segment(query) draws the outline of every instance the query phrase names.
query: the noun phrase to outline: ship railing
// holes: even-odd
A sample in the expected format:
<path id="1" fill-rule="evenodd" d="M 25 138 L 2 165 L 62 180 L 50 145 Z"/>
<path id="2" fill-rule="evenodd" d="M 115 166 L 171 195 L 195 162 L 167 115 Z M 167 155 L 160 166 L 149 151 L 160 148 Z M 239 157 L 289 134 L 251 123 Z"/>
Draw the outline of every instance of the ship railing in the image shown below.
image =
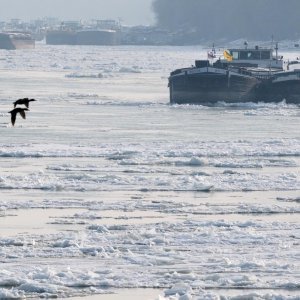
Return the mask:
<path id="1" fill-rule="evenodd" d="M 274 75 L 281 71 L 280 70 L 276 71 L 278 70 L 251 70 L 244 68 L 238 68 L 237 71 L 238 73 L 243 75 L 250 76 L 254 77 L 260 80 L 267 80 L 274 77 Z"/>

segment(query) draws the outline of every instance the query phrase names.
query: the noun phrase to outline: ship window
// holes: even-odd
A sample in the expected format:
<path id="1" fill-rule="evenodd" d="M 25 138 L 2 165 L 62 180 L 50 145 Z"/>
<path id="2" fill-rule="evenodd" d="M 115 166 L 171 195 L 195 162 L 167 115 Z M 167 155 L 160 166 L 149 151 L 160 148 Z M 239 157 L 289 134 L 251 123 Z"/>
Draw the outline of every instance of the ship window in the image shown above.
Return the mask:
<path id="1" fill-rule="evenodd" d="M 260 51 L 252 51 L 251 54 L 251 59 L 259 60 L 260 58 Z"/>
<path id="2" fill-rule="evenodd" d="M 270 59 L 270 52 L 268 51 L 261 51 L 261 59 Z"/>
<path id="3" fill-rule="evenodd" d="M 240 59 L 247 60 L 259 60 L 260 58 L 260 52 L 258 51 L 241 51 L 240 54 Z"/>
<path id="4" fill-rule="evenodd" d="M 240 54 L 240 59 L 248 59 L 248 52 L 246 51 L 241 51 Z"/>
<path id="5" fill-rule="evenodd" d="M 239 52 L 237 51 L 232 51 L 231 54 L 232 55 L 234 60 L 240 59 L 239 58 Z"/>
<path id="6" fill-rule="evenodd" d="M 253 55 L 251 54 L 254 52 L 249 52 L 251 51 L 247 52 L 247 59 L 253 59 Z"/>

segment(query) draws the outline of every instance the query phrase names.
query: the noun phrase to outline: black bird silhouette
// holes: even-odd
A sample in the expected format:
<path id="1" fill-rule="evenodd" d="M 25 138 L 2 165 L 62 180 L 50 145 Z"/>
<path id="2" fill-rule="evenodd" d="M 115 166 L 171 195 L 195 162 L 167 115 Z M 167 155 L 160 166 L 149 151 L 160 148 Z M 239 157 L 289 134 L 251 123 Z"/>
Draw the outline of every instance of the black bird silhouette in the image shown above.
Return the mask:
<path id="1" fill-rule="evenodd" d="M 29 109 L 25 108 L 16 108 L 9 112 L 10 114 L 11 112 L 11 122 L 13 126 L 14 126 L 16 119 L 17 114 L 19 113 L 22 117 L 24 119 L 26 119 L 26 116 L 25 111 L 29 111 Z"/>
<path id="2" fill-rule="evenodd" d="M 34 99 L 25 98 L 21 98 L 23 99 L 19 99 L 13 103 L 15 108 L 17 105 L 21 105 L 24 104 L 28 109 L 29 105 L 29 102 L 34 101 L 38 101 Z"/>

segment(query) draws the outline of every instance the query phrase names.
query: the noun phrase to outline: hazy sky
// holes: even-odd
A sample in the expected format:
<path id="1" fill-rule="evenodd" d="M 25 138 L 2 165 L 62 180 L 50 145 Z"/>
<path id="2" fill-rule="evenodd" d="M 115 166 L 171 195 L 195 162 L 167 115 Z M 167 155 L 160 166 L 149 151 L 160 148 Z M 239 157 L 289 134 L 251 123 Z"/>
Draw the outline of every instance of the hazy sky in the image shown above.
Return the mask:
<path id="1" fill-rule="evenodd" d="M 19 18 L 25 20 L 29 20 L 46 17 L 47 16 L 67 20 L 84 19 L 82 20 L 93 19 L 121 19 L 122 24 L 135 25 L 142 24 L 146 25 L 154 23 L 154 17 L 151 8 L 152 0 L 0 0 L 0 21 L 6 21 L 12 18 Z"/>

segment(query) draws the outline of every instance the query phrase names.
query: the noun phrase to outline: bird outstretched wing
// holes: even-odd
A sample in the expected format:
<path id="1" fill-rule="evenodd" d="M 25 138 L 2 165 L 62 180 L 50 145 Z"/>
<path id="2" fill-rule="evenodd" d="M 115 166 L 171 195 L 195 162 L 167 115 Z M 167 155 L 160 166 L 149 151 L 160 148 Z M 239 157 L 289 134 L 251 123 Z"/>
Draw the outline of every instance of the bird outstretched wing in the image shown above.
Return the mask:
<path id="1" fill-rule="evenodd" d="M 13 126 L 14 126 L 16 119 L 16 115 L 17 114 L 13 113 L 11 115 L 11 122 Z"/>
<path id="2" fill-rule="evenodd" d="M 23 119 L 26 119 L 26 116 L 25 111 L 22 110 L 20 111 L 19 112 Z"/>

